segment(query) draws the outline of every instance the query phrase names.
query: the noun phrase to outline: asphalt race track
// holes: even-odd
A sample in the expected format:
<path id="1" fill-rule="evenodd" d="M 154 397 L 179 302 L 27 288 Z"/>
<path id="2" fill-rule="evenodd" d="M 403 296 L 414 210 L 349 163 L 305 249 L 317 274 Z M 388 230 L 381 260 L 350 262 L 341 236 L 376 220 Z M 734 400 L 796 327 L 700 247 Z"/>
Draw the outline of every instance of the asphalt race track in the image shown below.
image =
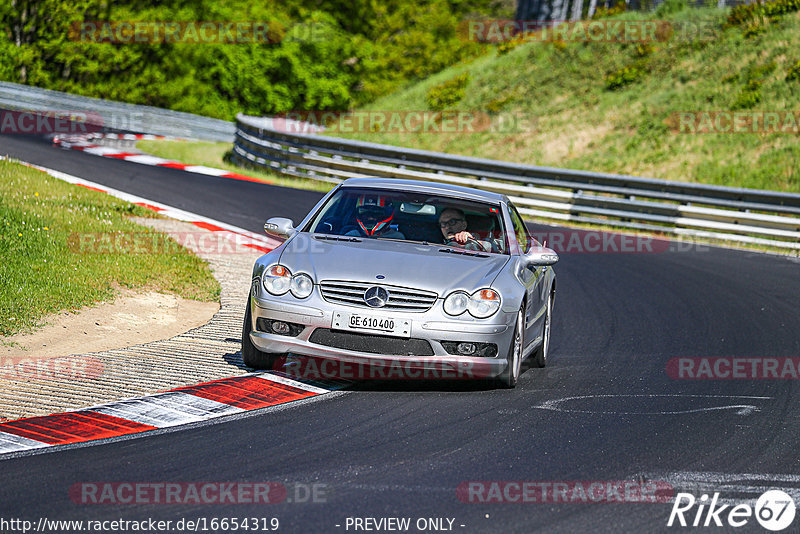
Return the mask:
<path id="1" fill-rule="evenodd" d="M 697 531 L 693 528 L 666 527 L 672 504 L 634 503 L 480 503 L 460 501 L 456 488 L 467 481 L 666 481 L 696 494 L 718 491 L 731 502 L 752 500 L 768 489 L 782 488 L 798 497 L 800 479 L 800 380 L 690 380 L 669 378 L 666 362 L 676 357 L 800 357 L 800 262 L 782 257 L 703 246 L 673 246 L 672 250 L 649 253 L 564 253 L 556 267 L 558 283 L 550 361 L 547 369 L 527 369 L 515 390 L 508 391 L 467 383 L 415 382 L 363 383 L 339 394 L 197 426 L 87 447 L 53 448 L 48 453 L 0 460 L 0 517 L 100 520 L 278 517 L 280 533 L 358 532 L 346 518 L 409 517 L 412 533 L 419 518 L 452 518 L 452 531 L 470 533 Z M 258 232 L 268 216 L 287 216 L 299 221 L 321 194 L 142 165 L 58 149 L 39 139 L 0 135 L 0 152 Z M 288 488 L 287 501 L 276 504 L 75 504 L 69 489 L 79 482 L 213 482 L 280 482 Z M 713 531 L 765 532 L 752 517 L 747 526 L 704 529 Z M 317 503 L 305 498 L 311 484 L 318 484 Z M 785 532 L 800 532 L 799 516 Z"/>

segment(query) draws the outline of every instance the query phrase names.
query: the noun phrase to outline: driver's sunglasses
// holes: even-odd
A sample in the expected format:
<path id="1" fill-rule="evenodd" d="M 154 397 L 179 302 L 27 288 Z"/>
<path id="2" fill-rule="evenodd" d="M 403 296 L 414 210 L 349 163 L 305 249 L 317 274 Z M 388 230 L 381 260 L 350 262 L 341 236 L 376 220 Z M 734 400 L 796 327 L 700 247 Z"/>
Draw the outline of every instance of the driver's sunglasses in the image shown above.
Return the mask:
<path id="1" fill-rule="evenodd" d="M 465 222 L 465 219 L 461 218 L 453 218 L 446 221 L 440 221 L 439 223 L 442 228 L 455 226 L 456 225 L 461 222 Z"/>

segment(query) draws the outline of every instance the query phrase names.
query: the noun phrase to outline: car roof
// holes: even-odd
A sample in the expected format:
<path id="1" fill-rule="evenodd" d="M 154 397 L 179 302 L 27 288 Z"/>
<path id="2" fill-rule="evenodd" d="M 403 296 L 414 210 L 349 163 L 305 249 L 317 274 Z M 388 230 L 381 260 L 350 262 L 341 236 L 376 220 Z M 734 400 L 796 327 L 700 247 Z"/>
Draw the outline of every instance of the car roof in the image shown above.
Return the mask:
<path id="1" fill-rule="evenodd" d="M 454 196 L 467 200 L 472 200 L 495 203 L 503 202 L 508 203 L 508 198 L 502 194 L 460 186 L 426 181 L 380 178 L 350 178 L 342 183 L 341 187 L 373 188 L 390 190 L 394 189 L 406 192 L 417 192 L 429 194 L 441 194 L 447 196 Z"/>

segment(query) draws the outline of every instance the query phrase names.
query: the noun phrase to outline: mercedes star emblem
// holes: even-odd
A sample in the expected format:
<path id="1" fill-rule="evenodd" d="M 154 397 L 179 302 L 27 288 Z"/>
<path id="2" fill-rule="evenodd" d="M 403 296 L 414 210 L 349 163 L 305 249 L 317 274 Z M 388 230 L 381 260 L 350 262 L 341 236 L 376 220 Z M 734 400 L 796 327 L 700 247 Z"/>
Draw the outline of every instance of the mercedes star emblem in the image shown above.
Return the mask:
<path id="1" fill-rule="evenodd" d="M 379 286 L 372 286 L 365 291 L 364 295 L 364 299 L 367 305 L 374 308 L 379 308 L 385 306 L 389 298 L 389 294 L 387 290 Z"/>

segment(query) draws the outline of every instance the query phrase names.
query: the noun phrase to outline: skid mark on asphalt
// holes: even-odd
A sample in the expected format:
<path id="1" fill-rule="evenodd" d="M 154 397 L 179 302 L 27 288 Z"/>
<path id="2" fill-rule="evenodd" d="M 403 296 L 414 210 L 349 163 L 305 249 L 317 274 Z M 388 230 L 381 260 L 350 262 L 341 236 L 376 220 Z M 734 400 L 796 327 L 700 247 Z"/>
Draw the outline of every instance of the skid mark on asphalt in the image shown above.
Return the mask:
<path id="1" fill-rule="evenodd" d="M 560 412 L 611 415 L 676 415 L 718 411 L 723 410 L 735 410 L 737 415 L 750 415 L 762 409 L 757 403 L 774 399 L 772 397 L 728 395 L 653 394 L 603 394 L 601 395 L 592 395 L 572 396 L 549 400 L 533 406 L 533 408 Z M 641 407 L 637 409 L 626 408 L 618 410 L 609 407 L 609 403 L 614 400 L 625 400 L 628 405 L 635 401 L 641 403 Z M 667 401 L 671 408 L 678 402 L 684 402 L 688 406 L 684 409 L 653 409 L 654 405 L 663 400 Z M 751 404 L 724 404 L 712 406 L 690 406 L 706 402 L 713 402 L 717 404 L 725 400 L 754 402 Z M 584 408 L 581 402 L 593 400 L 602 401 L 604 407 L 594 408 Z M 577 406 L 569 406 L 570 402 Z"/>
<path id="2" fill-rule="evenodd" d="M 762 494 L 770 490 L 782 490 L 793 498 L 796 503 L 800 503 L 800 474 L 770 473 L 728 473 L 705 471 L 678 471 L 676 472 L 657 472 L 639 473 L 633 476 L 631 480 L 655 480 L 667 482 L 674 488 L 676 497 L 679 492 L 691 493 L 697 497 L 703 494 L 712 495 L 719 492 L 718 503 L 731 505 L 742 504 L 748 504 L 753 505 Z"/>

